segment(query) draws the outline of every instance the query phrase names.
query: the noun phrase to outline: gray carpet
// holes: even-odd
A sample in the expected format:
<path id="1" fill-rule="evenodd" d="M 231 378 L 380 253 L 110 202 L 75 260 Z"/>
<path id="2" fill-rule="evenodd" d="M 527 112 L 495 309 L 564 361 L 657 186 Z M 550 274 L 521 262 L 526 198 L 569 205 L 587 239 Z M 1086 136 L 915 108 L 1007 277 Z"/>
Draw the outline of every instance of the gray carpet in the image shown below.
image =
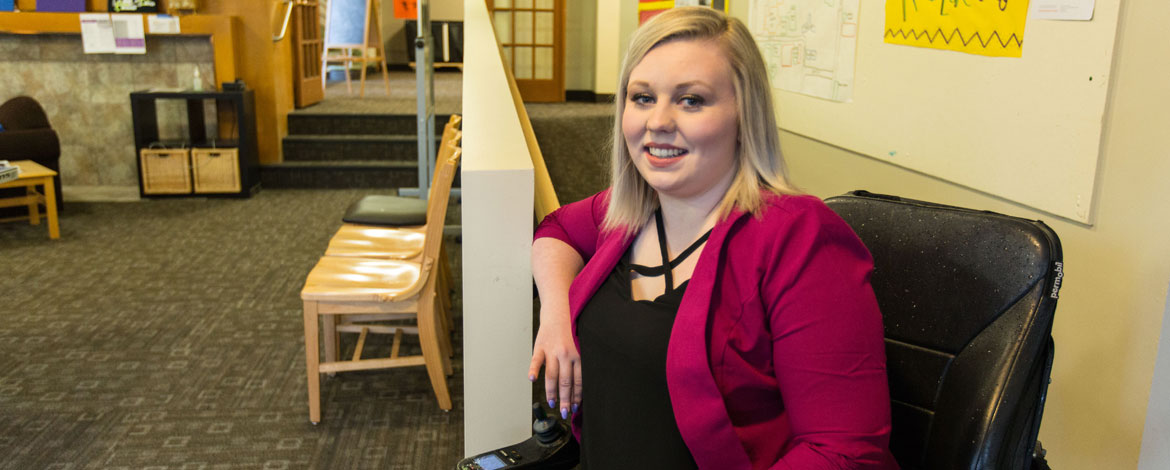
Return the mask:
<path id="1" fill-rule="evenodd" d="M 0 223 L 0 319 L 0 454 L 0 469 L 100 468 L 241 469 L 319 468 L 448 469 L 462 456 L 461 338 L 456 334 L 455 377 L 449 380 L 456 408 L 450 412 L 439 411 L 423 368 L 340 374 L 322 382 L 324 421 L 315 427 L 308 422 L 299 288 L 338 225 L 340 212 L 363 192 L 344 190 L 266 190 L 247 200 L 189 198 L 126 203 L 71 203 L 61 219 L 61 240 L 49 241 L 43 228 L 20 223 Z M 352 351 L 352 338 L 342 344 Z"/>

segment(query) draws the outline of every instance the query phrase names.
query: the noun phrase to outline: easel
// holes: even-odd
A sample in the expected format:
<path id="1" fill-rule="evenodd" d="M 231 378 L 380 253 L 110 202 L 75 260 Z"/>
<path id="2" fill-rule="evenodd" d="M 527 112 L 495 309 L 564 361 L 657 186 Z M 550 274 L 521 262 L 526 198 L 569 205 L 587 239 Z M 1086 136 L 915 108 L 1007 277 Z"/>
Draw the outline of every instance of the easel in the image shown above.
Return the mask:
<path id="1" fill-rule="evenodd" d="M 328 3 L 326 22 L 325 46 L 322 55 L 322 82 L 326 82 L 327 68 L 330 63 L 344 63 L 347 94 L 352 94 L 351 80 L 349 72 L 351 63 L 360 63 L 360 87 L 359 96 L 364 97 L 364 91 L 367 68 L 370 62 L 376 62 L 381 64 L 383 80 L 387 96 L 391 93 L 382 37 L 382 23 L 378 6 L 380 0 L 333 0 Z M 353 11 L 344 11 L 345 7 L 359 5 L 364 2 L 364 25 L 361 37 L 365 40 L 354 38 L 351 31 L 335 31 L 346 26 L 342 21 L 333 21 L 337 15 L 353 14 Z M 369 49 L 374 49 L 374 56 L 370 57 L 366 54 Z M 330 52 L 339 52 L 331 56 Z M 359 54 L 353 54 L 356 49 Z"/>

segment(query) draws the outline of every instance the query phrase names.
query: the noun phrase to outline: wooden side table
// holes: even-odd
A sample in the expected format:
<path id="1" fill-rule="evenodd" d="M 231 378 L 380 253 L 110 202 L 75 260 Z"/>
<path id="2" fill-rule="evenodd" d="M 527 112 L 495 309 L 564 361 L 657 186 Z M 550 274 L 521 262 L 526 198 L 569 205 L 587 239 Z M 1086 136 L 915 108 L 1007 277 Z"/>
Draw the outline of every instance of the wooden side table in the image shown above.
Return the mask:
<path id="1" fill-rule="evenodd" d="M 46 205 L 46 216 L 48 223 L 49 239 L 59 239 L 59 229 L 56 202 L 55 188 L 53 179 L 58 173 L 31 160 L 21 160 L 9 162 L 21 169 L 20 176 L 15 180 L 0 184 L 0 188 L 26 187 L 26 195 L 0 199 L 0 208 L 7 207 L 27 206 L 29 211 L 28 219 L 31 225 L 39 225 L 41 216 L 39 207 L 40 203 Z M 36 191 L 36 186 L 42 186 L 43 194 Z"/>

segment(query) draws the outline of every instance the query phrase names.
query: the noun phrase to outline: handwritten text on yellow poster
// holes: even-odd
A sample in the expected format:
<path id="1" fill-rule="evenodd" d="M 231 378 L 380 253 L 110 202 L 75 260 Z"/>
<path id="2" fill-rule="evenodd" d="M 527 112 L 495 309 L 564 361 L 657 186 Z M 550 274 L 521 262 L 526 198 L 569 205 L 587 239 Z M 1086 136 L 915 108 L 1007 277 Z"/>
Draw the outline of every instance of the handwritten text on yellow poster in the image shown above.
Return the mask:
<path id="1" fill-rule="evenodd" d="M 1007 57 L 1021 57 L 1022 45 L 1029 0 L 886 0 L 885 42 L 889 43 L 958 51 L 981 55 Z"/>

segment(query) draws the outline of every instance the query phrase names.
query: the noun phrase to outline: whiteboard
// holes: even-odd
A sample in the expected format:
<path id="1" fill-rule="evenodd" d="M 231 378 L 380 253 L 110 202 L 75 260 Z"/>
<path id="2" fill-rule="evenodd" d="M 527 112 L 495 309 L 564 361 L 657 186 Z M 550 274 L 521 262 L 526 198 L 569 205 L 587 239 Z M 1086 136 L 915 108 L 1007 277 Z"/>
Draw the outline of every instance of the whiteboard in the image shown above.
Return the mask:
<path id="1" fill-rule="evenodd" d="M 325 44 L 327 48 L 344 46 L 365 47 L 366 43 L 369 7 L 368 0 L 329 0 L 327 7 Z"/>
<path id="2" fill-rule="evenodd" d="M 775 89 L 777 122 L 782 129 L 1082 223 L 1091 223 L 1092 205 L 1120 0 L 1097 0 L 1092 22 L 1027 20 L 1021 58 L 1000 58 L 883 43 L 885 1 L 861 1 L 852 101 L 843 103 Z"/>

